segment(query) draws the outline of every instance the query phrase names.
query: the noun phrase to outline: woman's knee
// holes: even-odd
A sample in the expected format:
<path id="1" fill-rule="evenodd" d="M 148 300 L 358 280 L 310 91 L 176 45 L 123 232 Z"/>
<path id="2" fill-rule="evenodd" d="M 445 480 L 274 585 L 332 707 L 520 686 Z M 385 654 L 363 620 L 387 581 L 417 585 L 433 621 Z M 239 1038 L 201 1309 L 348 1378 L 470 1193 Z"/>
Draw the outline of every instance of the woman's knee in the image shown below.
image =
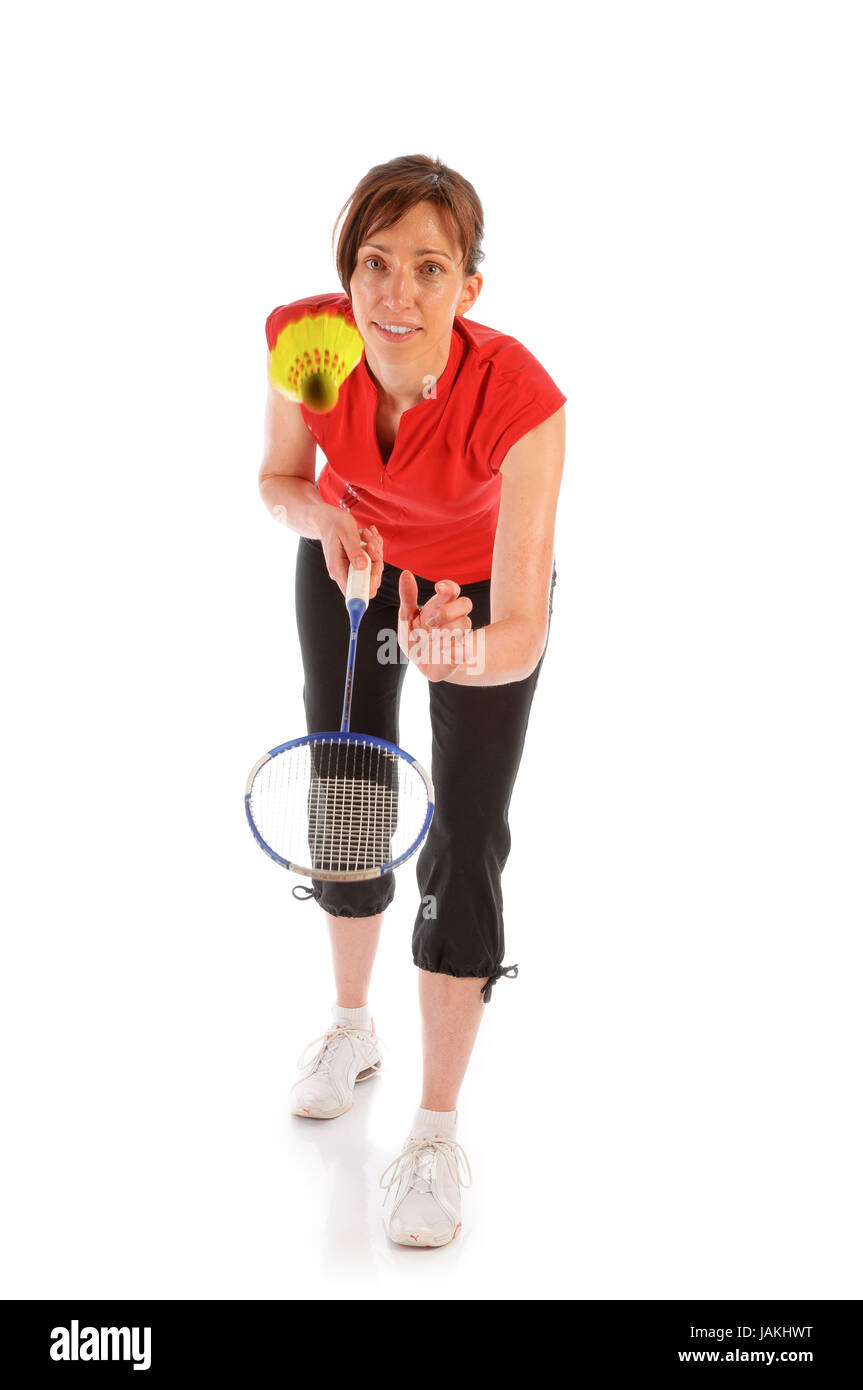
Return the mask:
<path id="1" fill-rule="evenodd" d="M 422 853 L 423 863 L 436 862 L 455 876 L 477 873 L 481 875 L 501 872 L 507 860 L 511 847 L 511 832 L 506 812 L 502 810 L 476 808 L 471 812 L 460 811 L 456 814 L 440 813 L 437 806 Z"/>

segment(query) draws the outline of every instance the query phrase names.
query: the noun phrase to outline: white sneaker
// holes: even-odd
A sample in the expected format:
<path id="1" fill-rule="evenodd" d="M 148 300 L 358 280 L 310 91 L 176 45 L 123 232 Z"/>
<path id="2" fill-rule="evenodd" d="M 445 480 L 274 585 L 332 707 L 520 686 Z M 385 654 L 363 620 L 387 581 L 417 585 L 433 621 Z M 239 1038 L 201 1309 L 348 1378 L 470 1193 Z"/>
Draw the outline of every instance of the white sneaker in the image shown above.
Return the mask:
<path id="1" fill-rule="evenodd" d="M 472 1176 L 467 1155 L 453 1137 L 435 1134 L 417 1137 L 410 1136 L 403 1151 L 384 1171 L 378 1185 L 387 1189 L 384 1201 L 384 1224 L 389 1239 L 396 1243 L 412 1246 L 440 1246 L 450 1242 L 462 1226 L 460 1188 L 472 1186 Z M 394 1170 L 388 1181 L 383 1180 Z"/>
<path id="2" fill-rule="evenodd" d="M 292 1088 L 292 1113 L 307 1118 L 328 1119 L 340 1116 L 353 1106 L 353 1090 L 355 1083 L 368 1079 L 382 1068 L 382 1054 L 372 1019 L 370 1030 L 334 1021 L 328 1031 L 308 1044 L 298 1060 L 301 1075 Z M 319 1044 L 318 1050 L 311 1062 L 307 1061 L 309 1050 Z"/>

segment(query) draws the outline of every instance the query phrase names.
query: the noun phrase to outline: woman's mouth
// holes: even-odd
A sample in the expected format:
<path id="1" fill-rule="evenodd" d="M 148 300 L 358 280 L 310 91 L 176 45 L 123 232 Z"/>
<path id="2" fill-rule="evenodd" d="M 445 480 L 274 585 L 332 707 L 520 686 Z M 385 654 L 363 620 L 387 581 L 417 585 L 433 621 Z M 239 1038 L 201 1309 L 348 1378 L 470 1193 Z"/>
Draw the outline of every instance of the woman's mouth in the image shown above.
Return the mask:
<path id="1" fill-rule="evenodd" d="M 408 340 L 421 330 L 415 326 L 388 324 L 372 321 L 379 336 L 384 340 L 390 342 L 399 342 Z"/>

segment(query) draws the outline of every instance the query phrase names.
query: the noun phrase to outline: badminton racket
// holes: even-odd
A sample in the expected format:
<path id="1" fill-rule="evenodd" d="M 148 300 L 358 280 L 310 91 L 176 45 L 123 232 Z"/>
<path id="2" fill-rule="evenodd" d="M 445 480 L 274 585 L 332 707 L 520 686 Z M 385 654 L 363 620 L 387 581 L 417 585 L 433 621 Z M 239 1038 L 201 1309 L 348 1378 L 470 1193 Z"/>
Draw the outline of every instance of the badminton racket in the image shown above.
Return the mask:
<path id="1" fill-rule="evenodd" d="M 351 625 L 340 731 L 313 733 L 291 740 L 267 752 L 253 767 L 246 782 L 245 807 L 251 831 L 261 848 L 276 862 L 298 874 L 331 881 L 371 880 L 393 870 L 417 851 L 427 835 L 434 812 L 434 789 L 429 775 L 409 753 L 381 738 L 349 730 L 359 626 L 369 604 L 371 563 L 368 557 L 365 568 L 349 567 L 345 601 Z"/>

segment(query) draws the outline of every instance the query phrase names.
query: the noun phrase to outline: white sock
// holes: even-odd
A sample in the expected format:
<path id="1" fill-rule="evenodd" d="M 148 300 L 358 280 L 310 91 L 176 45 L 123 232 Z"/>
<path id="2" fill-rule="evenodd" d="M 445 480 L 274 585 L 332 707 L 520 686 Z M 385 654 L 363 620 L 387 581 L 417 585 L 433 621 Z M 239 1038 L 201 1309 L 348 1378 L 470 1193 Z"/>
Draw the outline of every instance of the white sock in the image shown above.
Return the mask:
<path id="1" fill-rule="evenodd" d="M 346 1008 L 334 1002 L 332 1006 L 332 1014 L 334 1022 L 371 1031 L 373 1023 L 370 1006 L 368 1003 L 358 1008 Z"/>
<path id="2" fill-rule="evenodd" d="M 436 1135 L 449 1138 L 455 1138 L 458 1111 L 454 1110 L 449 1112 L 437 1112 L 420 1107 L 417 1111 L 411 1129 L 411 1135 L 415 1139 L 432 1137 Z"/>

